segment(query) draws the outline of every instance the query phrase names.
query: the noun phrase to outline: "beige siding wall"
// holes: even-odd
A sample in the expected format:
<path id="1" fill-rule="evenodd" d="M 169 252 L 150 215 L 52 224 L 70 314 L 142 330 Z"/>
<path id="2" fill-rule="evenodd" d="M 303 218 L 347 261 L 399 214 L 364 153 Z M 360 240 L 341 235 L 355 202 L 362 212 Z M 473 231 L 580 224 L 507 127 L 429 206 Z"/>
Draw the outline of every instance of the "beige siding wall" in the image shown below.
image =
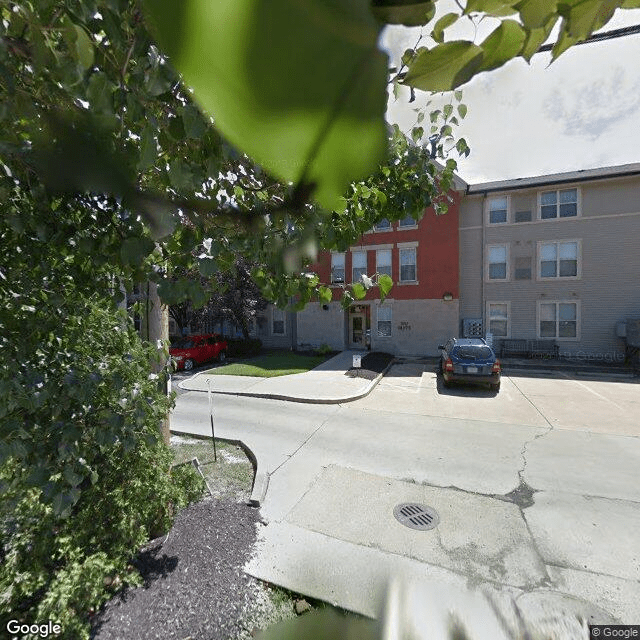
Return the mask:
<path id="1" fill-rule="evenodd" d="M 478 197 L 470 198 L 463 208 L 460 225 L 461 269 L 461 317 L 486 316 L 486 302 L 510 302 L 510 336 L 517 338 L 533 338 L 537 336 L 539 303 L 545 301 L 575 301 L 579 303 L 579 340 L 557 340 L 563 353 L 613 360 L 619 359 L 624 349 L 624 341 L 616 336 L 616 323 L 628 317 L 640 317 L 640 177 L 569 185 L 553 186 L 509 193 L 509 224 L 485 225 L 483 254 L 480 258 L 481 230 L 464 228 L 475 225 L 483 212 L 482 200 Z M 580 247 L 579 274 L 578 278 L 560 278 L 542 281 L 539 277 L 539 242 L 577 240 Z M 579 188 L 580 214 L 577 218 L 537 220 L 538 192 L 547 190 L 573 188 Z M 486 274 L 487 247 L 493 244 L 507 244 L 509 277 L 507 282 L 488 281 Z M 516 259 L 531 257 L 532 280 L 515 280 Z M 532 213 L 532 222 L 513 223 L 514 212 L 529 209 Z"/>

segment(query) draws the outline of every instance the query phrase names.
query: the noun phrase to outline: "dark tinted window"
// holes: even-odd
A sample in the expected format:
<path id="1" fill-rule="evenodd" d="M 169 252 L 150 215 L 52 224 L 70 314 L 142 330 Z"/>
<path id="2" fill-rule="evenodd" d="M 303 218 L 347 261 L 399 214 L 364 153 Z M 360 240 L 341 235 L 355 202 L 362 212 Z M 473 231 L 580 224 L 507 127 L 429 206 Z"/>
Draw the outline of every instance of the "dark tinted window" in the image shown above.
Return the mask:
<path id="1" fill-rule="evenodd" d="M 215 345 L 217 343 L 217 339 L 215 337 L 211 337 L 207 339 L 207 343 L 211 345 Z"/>
<path id="2" fill-rule="evenodd" d="M 488 346 L 478 345 L 460 345 L 453 352 L 456 357 L 463 359 L 485 360 L 492 356 L 492 351 Z"/>
<path id="3" fill-rule="evenodd" d="M 194 345 L 193 341 L 190 339 L 185 338 L 181 338 L 176 341 L 172 346 L 172 348 L 181 349 L 185 349 L 192 348 Z"/>

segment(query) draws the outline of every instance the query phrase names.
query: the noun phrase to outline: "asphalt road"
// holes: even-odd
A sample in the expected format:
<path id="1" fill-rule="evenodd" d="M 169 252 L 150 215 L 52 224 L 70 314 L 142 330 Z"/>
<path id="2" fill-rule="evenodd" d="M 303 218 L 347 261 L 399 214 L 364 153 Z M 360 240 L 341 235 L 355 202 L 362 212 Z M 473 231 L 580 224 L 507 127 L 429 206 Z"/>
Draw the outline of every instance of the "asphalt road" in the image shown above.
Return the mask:
<path id="1" fill-rule="evenodd" d="M 259 551 L 248 567 L 253 575 L 369 615 L 378 577 L 367 574 L 366 568 L 389 561 L 397 569 L 399 556 L 405 558 L 408 573 L 428 566 L 444 581 L 470 583 L 506 592 L 530 609 L 549 599 L 573 614 L 583 613 L 588 619 L 637 623 L 640 618 L 640 486 L 637 481 L 640 464 L 640 389 L 637 380 L 572 378 L 562 375 L 504 376 L 500 394 L 474 388 L 443 389 L 434 373 L 417 364 L 396 365 L 367 398 L 342 405 L 303 405 L 281 401 L 215 396 L 214 411 L 217 436 L 243 440 L 257 456 L 260 467 L 269 475 L 269 487 L 260 514 L 270 523 L 261 533 Z M 405 539 L 392 517 L 386 517 L 389 508 L 411 494 L 439 505 L 443 515 L 437 541 L 426 536 Z M 210 434 L 207 394 L 191 392 L 180 395 L 171 423 L 174 431 Z M 344 578 L 338 578 L 329 557 L 335 558 L 344 556 Z"/>

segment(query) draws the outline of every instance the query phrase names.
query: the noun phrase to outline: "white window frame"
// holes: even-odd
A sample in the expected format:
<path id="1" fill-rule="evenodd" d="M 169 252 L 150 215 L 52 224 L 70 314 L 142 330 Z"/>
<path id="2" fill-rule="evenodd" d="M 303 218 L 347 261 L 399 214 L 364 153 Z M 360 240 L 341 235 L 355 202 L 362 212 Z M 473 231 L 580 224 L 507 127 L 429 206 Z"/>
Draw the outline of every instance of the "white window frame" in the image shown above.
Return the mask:
<path id="1" fill-rule="evenodd" d="M 381 340 L 390 339 L 393 337 L 393 308 L 388 302 L 383 306 L 378 304 L 376 308 L 376 338 Z M 389 320 L 384 319 L 381 321 L 385 322 L 389 322 L 390 326 L 390 335 L 380 335 L 379 331 L 380 313 L 382 310 L 386 314 L 388 310 Z"/>
<path id="2" fill-rule="evenodd" d="M 494 337 L 501 338 L 511 338 L 511 301 L 486 301 L 486 323 L 487 331 L 493 333 Z M 491 315 L 490 313 L 491 305 L 506 305 L 507 309 L 506 317 L 507 327 L 507 332 L 505 336 L 500 336 L 492 332 L 491 331 Z"/>
<path id="3" fill-rule="evenodd" d="M 380 271 L 380 261 L 379 257 L 381 252 L 386 252 L 389 256 L 389 266 L 388 264 L 389 271 L 388 275 L 392 278 L 392 249 L 376 249 L 376 272 L 381 273 L 387 273 Z"/>
<path id="4" fill-rule="evenodd" d="M 364 274 L 367 275 L 367 270 L 368 258 L 366 250 L 358 250 L 356 251 L 352 251 L 351 260 L 351 283 L 361 282 L 360 276 L 354 278 L 355 260 L 355 255 L 364 255 Z M 361 271 L 362 267 L 356 267 Z"/>
<path id="5" fill-rule="evenodd" d="M 581 189 L 576 186 L 566 186 L 566 187 L 554 189 L 542 189 L 537 192 L 537 220 L 545 222 L 563 220 L 574 220 L 581 217 Z M 560 191 L 570 191 L 575 189 L 576 193 L 576 215 L 574 216 L 560 217 Z M 556 216 L 552 218 L 542 218 L 542 194 L 555 191 L 556 195 Z"/>
<path id="6" fill-rule="evenodd" d="M 494 243 L 486 246 L 485 265 L 485 281 L 494 283 L 497 282 L 505 282 L 510 281 L 510 247 L 509 243 Z M 505 278 L 490 278 L 490 253 L 492 248 L 499 248 L 505 248 L 505 259 L 506 261 Z"/>
<path id="7" fill-rule="evenodd" d="M 271 336 L 286 336 L 286 314 L 285 310 L 276 308 L 278 307 L 273 306 L 271 310 Z M 276 332 L 275 330 L 274 323 L 282 321 L 283 328 L 283 332 Z M 283 315 L 281 319 L 277 317 L 279 314 Z"/>
<path id="8" fill-rule="evenodd" d="M 398 221 L 398 230 L 416 229 L 418 225 L 418 221 L 415 220 L 412 215 L 408 215 L 402 219 Z M 402 224 L 403 220 L 411 219 L 411 224 Z"/>
<path id="9" fill-rule="evenodd" d="M 577 239 L 564 239 L 558 240 L 537 241 L 536 277 L 537 281 L 554 281 L 577 280 L 581 279 L 582 253 L 582 249 L 581 240 Z M 577 247 L 577 261 L 576 276 L 560 276 L 560 244 L 576 243 Z M 557 275 L 553 276 L 542 276 L 541 272 L 542 258 L 542 246 L 556 244 L 556 271 Z"/>
<path id="10" fill-rule="evenodd" d="M 373 226 L 372 232 L 375 233 L 380 233 L 389 232 L 393 230 L 393 225 L 391 221 L 386 218 L 382 219 L 387 221 L 388 225 L 382 228 L 377 228 L 377 224 Z"/>
<path id="11" fill-rule="evenodd" d="M 414 283 L 418 283 L 417 262 L 417 246 L 403 247 L 399 245 L 398 262 L 399 267 L 398 280 L 398 284 Z M 414 260 L 414 273 L 415 277 L 412 279 L 402 279 L 402 253 L 405 251 L 409 251 L 413 252 Z"/>
<path id="12" fill-rule="evenodd" d="M 346 279 L 346 252 L 331 252 L 331 267 L 330 274 L 331 284 L 337 284 L 338 286 L 345 283 Z M 342 268 L 343 274 L 342 283 L 334 281 L 334 258 L 338 257 L 341 256 L 342 260 Z"/>
<path id="13" fill-rule="evenodd" d="M 486 225 L 491 227 L 500 225 L 509 224 L 511 216 L 511 199 L 510 195 L 505 194 L 501 195 L 495 195 L 487 198 L 485 208 L 485 213 Z M 503 222 L 491 222 L 491 202 L 499 198 L 502 199 L 503 197 L 506 201 L 506 220 Z"/>
<path id="14" fill-rule="evenodd" d="M 573 299 L 540 299 L 537 301 L 536 320 L 536 335 L 538 339 L 547 340 L 552 340 L 564 342 L 575 342 L 581 340 L 581 300 Z M 560 304 L 572 304 L 576 306 L 576 337 L 560 337 L 557 335 L 553 338 L 547 336 L 543 337 L 540 330 L 541 308 L 543 304 L 556 304 L 556 310 L 555 312 L 556 334 L 559 334 L 559 319 L 558 317 Z"/>

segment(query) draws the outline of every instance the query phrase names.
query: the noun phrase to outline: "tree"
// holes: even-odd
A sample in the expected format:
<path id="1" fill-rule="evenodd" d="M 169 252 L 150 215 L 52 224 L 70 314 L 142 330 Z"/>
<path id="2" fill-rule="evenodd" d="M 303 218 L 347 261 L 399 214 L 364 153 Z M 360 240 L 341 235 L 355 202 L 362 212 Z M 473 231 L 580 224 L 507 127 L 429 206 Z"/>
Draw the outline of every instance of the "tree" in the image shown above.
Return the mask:
<path id="1" fill-rule="evenodd" d="M 126 340 L 111 352 L 105 375 L 98 354 L 84 349 L 77 332 L 90 312 L 117 333 L 114 306 L 122 297 L 120 284 L 151 281 L 166 305 L 190 298 L 197 307 L 209 296 L 189 278 L 175 276 L 195 270 L 206 278 L 231 270 L 238 255 L 258 265 L 251 274 L 265 297 L 283 307 L 294 297 L 299 308 L 315 297 L 326 302 L 331 290 L 303 269 L 319 249 L 339 248 L 383 217 L 396 219 L 436 201 L 456 167 L 451 160 L 438 169 L 424 151 L 411 148 L 394 132 L 390 147 L 384 117 L 388 85 L 406 85 L 414 90 L 448 91 L 518 55 L 529 60 L 559 20 L 559 35 L 553 58 L 609 21 L 615 7 L 638 8 L 638 0 L 545 2 L 534 0 L 472 0 L 433 23 L 436 3 L 399 0 L 256 0 L 168 2 L 146 0 L 144 16 L 135 0 L 40 0 L 36 3 L 6 2 L 0 9 L 0 200 L 3 204 L 0 261 L 0 333 L 3 345 L 0 367 L 0 461 L 5 489 L 51 511 L 54 520 L 81 509 L 95 479 L 83 452 L 106 436 L 115 437 L 100 464 L 123 459 L 127 447 L 144 454 L 149 423 L 160 421 L 151 401 L 145 404 L 121 359 Z M 388 23 L 426 26 L 434 46 L 407 50 L 401 68 L 389 70 L 386 56 L 376 48 L 381 28 Z M 489 16 L 498 25 L 483 42 L 444 41 L 444 30 L 461 20 L 477 22 Z M 144 356 L 126 328 L 137 355 L 135 372 L 150 399 L 156 382 L 149 352 Z M 430 133 L 448 139 L 455 125 L 452 107 L 430 115 Z M 416 175 L 423 181 L 421 190 L 408 188 Z M 427 131 L 418 125 L 411 134 L 419 141 Z M 389 281 L 380 277 L 381 298 L 388 292 Z M 97 339 L 111 337 L 92 324 Z M 120 377 L 130 382 L 123 397 Z M 34 581 L 33 598 L 43 584 Z"/>

